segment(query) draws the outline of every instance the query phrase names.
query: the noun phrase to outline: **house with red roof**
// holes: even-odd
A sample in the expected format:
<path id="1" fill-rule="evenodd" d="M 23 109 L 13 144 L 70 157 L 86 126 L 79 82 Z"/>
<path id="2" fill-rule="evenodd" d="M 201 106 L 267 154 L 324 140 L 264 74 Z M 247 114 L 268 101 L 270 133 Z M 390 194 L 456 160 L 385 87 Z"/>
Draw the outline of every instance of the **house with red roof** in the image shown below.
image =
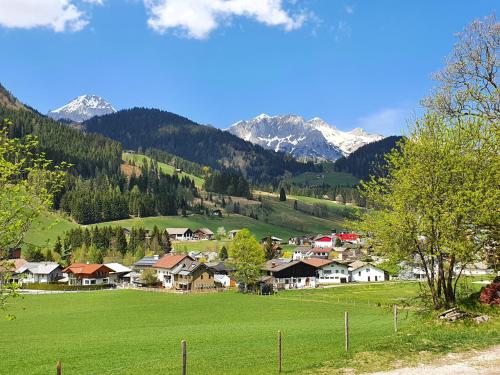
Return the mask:
<path id="1" fill-rule="evenodd" d="M 333 236 L 336 238 L 338 238 L 343 242 L 355 243 L 359 243 L 360 241 L 360 236 L 356 233 L 340 233 Z"/>
<path id="2" fill-rule="evenodd" d="M 67 267 L 62 270 L 62 274 L 67 274 L 68 280 L 68 285 L 96 285 L 109 284 L 110 280 L 109 275 L 114 271 L 107 266 L 103 264 L 94 264 L 74 263 Z"/>

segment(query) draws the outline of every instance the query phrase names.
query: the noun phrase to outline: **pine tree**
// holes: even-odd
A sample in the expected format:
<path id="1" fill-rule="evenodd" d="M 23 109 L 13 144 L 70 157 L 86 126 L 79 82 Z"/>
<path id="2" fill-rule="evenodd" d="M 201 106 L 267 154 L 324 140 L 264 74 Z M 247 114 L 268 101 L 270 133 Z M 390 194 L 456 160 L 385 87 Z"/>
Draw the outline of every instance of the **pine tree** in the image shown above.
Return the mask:
<path id="1" fill-rule="evenodd" d="M 224 246 L 222 246 L 221 251 L 220 249 L 219 256 L 220 260 L 224 261 L 225 260 L 228 258 L 228 252 L 226 247 Z"/>
<path id="2" fill-rule="evenodd" d="M 280 189 L 279 200 L 283 202 L 287 200 L 285 190 L 283 187 Z"/>

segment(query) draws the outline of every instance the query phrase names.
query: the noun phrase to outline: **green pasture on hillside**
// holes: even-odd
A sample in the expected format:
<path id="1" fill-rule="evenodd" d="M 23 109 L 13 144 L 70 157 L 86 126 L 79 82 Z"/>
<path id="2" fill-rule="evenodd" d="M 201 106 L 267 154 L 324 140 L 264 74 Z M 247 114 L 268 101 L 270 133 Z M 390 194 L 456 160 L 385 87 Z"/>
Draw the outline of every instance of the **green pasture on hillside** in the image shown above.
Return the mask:
<path id="1" fill-rule="evenodd" d="M 497 344 L 499 339 L 498 319 L 482 325 L 457 323 L 447 324 L 401 311 L 399 333 L 394 334 L 391 305 L 416 294 L 417 285 L 410 283 L 385 283 L 378 285 L 356 285 L 325 289 L 282 292 L 274 296 L 245 295 L 234 292 L 186 295 L 124 290 L 26 296 L 9 307 L 9 312 L 17 315 L 14 321 L 0 320 L 0 353 L 1 373 L 12 375 L 43 375 L 55 373 L 55 363 L 61 359 L 64 375 L 112 375 L 181 374 L 180 342 L 187 339 L 188 357 L 188 374 L 273 374 L 277 372 L 277 330 L 283 333 L 283 373 L 296 374 L 322 369 L 322 375 L 334 369 L 347 367 L 360 369 L 386 367 L 394 360 L 408 361 L 418 352 L 442 352 Z M 350 312 L 351 349 L 349 354 L 344 354 L 344 311 Z M 378 361 L 362 362 L 367 356 Z"/>
<path id="2" fill-rule="evenodd" d="M 133 160 L 136 166 L 140 167 L 145 159 L 149 162 L 152 159 L 144 155 L 140 154 L 123 153 L 121 158 L 125 161 Z M 181 178 L 185 176 L 195 181 L 195 186 L 201 189 L 204 183 L 204 179 L 194 175 L 183 172 L 178 174 Z M 160 169 L 166 174 L 173 175 L 176 171 L 175 167 L 161 162 L 157 162 Z"/>
<path id="3" fill-rule="evenodd" d="M 321 173 L 309 172 L 305 172 L 301 174 L 290 179 L 289 182 L 299 186 L 319 186 L 325 184 L 332 186 L 353 186 L 359 184 L 359 180 L 360 179 L 349 173 L 329 171 L 326 171 Z"/>

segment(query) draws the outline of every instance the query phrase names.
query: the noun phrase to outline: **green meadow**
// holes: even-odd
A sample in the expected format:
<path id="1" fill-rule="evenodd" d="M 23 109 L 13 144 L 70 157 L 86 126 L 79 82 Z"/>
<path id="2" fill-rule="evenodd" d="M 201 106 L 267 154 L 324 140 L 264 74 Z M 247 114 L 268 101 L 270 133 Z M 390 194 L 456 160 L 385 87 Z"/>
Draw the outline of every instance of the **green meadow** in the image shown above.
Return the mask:
<path id="1" fill-rule="evenodd" d="M 483 325 L 458 323 L 447 324 L 419 315 L 410 310 L 401 311 L 398 333 L 394 333 L 391 306 L 416 295 L 418 287 L 415 283 L 386 283 L 377 285 L 356 285 L 325 289 L 284 292 L 274 296 L 243 295 L 232 291 L 223 293 L 186 295 L 125 290 L 26 296 L 9 306 L 9 312 L 17 315 L 14 321 L 0 320 L 0 353 L 1 373 L 30 375 L 55 373 L 55 363 L 61 359 L 64 374 L 79 375 L 134 374 L 181 374 L 180 340 L 187 340 L 188 374 L 277 374 L 277 332 L 281 329 L 283 337 L 283 373 L 294 374 L 314 372 L 320 369 L 322 374 L 334 373 L 339 368 L 366 369 L 368 357 L 371 370 L 390 367 L 396 359 L 408 363 L 420 352 L 440 353 L 497 344 L 500 338 L 498 319 Z M 351 352 L 344 353 L 344 311 L 349 311 Z"/>

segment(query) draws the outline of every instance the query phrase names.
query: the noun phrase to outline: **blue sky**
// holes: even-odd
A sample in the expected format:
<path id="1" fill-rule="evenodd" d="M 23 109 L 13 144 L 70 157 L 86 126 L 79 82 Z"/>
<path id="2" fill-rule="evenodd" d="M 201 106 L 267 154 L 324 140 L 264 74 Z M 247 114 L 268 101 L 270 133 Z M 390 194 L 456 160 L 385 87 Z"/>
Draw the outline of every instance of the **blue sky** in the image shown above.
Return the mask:
<path id="1" fill-rule="evenodd" d="M 496 11 L 496 3 L 492 0 L 404 1 L 364 0 L 121 0 L 0 0 L 0 82 L 23 101 L 43 112 L 59 107 L 80 94 L 99 94 L 119 109 L 137 106 L 156 107 L 186 116 L 198 122 L 224 128 L 241 119 L 248 119 L 262 113 L 274 115 L 294 113 L 309 118 L 318 116 L 343 130 L 359 127 L 387 135 L 401 132 L 407 118 L 420 114 L 419 101 L 430 92 L 433 85 L 431 74 L 440 69 L 455 40 L 453 35 L 475 18 L 481 18 Z"/>

